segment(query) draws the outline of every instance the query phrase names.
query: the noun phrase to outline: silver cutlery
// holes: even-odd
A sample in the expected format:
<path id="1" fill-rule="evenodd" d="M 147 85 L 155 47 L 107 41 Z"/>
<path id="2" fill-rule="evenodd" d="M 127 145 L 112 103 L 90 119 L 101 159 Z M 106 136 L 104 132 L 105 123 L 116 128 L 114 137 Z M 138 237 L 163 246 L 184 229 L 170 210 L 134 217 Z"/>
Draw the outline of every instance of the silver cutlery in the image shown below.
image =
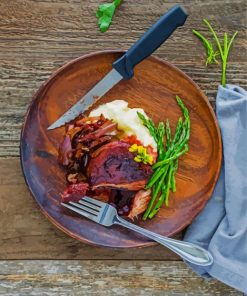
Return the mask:
<path id="1" fill-rule="evenodd" d="M 211 254 L 206 250 L 194 244 L 187 242 L 177 240 L 163 236 L 159 234 L 155 233 L 129 222 L 118 215 L 116 209 L 112 206 L 101 201 L 86 196 L 77 202 L 60 203 L 65 207 L 95 222 L 104 226 L 109 227 L 113 225 L 120 225 L 124 227 L 134 231 L 155 241 L 168 248 L 177 254 L 182 258 L 187 261 L 194 264 L 204 266 L 211 265 L 213 262 L 213 258 Z"/>
<path id="2" fill-rule="evenodd" d="M 112 70 L 108 73 L 84 96 L 74 105 L 68 110 L 57 120 L 47 128 L 50 130 L 59 127 L 74 119 L 81 113 L 88 109 L 91 106 L 113 87 L 123 79 L 127 80 L 131 78 L 134 74 L 133 70 L 135 66 L 155 51 L 174 31 L 178 27 L 182 26 L 186 20 L 188 15 L 182 6 L 178 5 L 175 5 L 156 22 L 129 50 L 113 63 Z"/>

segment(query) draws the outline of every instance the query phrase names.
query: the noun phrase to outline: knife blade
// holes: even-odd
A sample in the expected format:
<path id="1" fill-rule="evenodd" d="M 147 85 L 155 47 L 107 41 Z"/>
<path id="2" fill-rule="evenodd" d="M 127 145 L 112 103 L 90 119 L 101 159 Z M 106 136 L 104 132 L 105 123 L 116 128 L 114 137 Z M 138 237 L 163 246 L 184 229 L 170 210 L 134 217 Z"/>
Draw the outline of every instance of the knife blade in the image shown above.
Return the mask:
<path id="1" fill-rule="evenodd" d="M 179 5 L 175 5 L 165 14 L 145 33 L 141 37 L 128 51 L 112 64 L 113 69 L 101 80 L 84 96 L 74 105 L 67 111 L 56 121 L 47 128 L 50 130 L 59 127 L 69 122 L 77 117 L 81 113 L 85 111 L 120 81 L 124 79 L 128 80 L 134 75 L 133 70 L 135 66 L 155 51 L 173 32 L 176 28 L 183 25 L 188 15 L 184 8 Z"/>
<path id="2" fill-rule="evenodd" d="M 91 106 L 110 89 L 121 80 L 124 78 L 114 69 L 112 69 L 109 73 L 105 75 L 103 79 L 98 82 L 90 91 L 75 104 L 56 121 L 51 125 L 48 128 L 48 130 L 54 129 L 61 126 L 77 117 L 79 114 L 86 110 Z"/>

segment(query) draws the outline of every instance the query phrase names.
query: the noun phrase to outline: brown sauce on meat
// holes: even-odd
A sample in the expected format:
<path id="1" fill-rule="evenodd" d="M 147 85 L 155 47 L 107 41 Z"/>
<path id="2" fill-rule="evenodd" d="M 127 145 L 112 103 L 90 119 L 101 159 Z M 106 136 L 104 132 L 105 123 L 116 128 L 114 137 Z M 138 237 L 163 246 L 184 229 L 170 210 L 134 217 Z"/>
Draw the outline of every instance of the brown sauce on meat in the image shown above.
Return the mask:
<path id="1" fill-rule="evenodd" d="M 110 198 L 109 203 L 117 209 L 119 215 L 128 215 L 130 211 L 133 198 L 134 197 L 136 193 L 135 191 L 121 190 L 112 189 L 110 194 Z"/>

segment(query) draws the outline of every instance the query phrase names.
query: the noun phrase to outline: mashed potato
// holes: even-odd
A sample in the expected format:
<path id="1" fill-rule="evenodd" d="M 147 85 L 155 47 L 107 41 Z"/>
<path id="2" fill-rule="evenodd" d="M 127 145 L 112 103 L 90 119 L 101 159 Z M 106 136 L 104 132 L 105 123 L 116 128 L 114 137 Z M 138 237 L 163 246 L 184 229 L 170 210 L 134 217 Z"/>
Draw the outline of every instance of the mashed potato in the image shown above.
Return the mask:
<path id="1" fill-rule="evenodd" d="M 149 145 L 157 152 L 157 147 L 156 143 L 153 138 L 150 134 L 148 129 L 143 125 L 137 114 L 137 111 L 141 113 L 146 117 L 147 116 L 144 110 L 140 108 L 128 108 L 128 102 L 121 100 L 114 100 L 114 101 L 104 104 L 100 106 L 96 109 L 92 110 L 89 116 L 91 117 L 96 116 L 100 116 L 101 113 L 107 118 L 112 120 L 118 124 L 118 129 L 124 132 L 125 135 L 128 136 L 135 135 L 140 142 L 145 146 Z"/>

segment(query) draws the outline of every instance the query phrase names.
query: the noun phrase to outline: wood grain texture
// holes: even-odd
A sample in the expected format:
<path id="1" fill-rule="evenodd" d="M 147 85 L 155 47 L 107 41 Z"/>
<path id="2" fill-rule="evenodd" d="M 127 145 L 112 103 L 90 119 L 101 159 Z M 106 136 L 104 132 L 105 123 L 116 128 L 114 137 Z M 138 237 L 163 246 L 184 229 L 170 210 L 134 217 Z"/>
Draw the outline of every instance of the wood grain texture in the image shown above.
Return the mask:
<path id="1" fill-rule="evenodd" d="M 221 166 L 222 150 L 220 134 L 215 115 L 205 96 L 194 82 L 187 76 L 172 65 L 154 57 L 150 57 L 135 67 L 135 76 L 130 80 L 126 81 L 122 80 L 93 105 L 91 109 L 115 99 L 122 99 L 128 102 L 130 108 L 142 107 L 153 120 L 155 124 L 168 118 L 173 136 L 178 120 L 182 113 L 175 99 L 175 95 L 179 95 L 188 109 L 191 122 L 189 145 L 189 151 L 181 158 L 176 176 L 176 194 L 170 194 L 169 201 L 169 206 L 163 206 L 154 218 L 143 221 L 139 219 L 135 222 L 146 229 L 166 236 L 170 236 L 185 228 L 202 209 L 213 192 Z M 37 92 L 27 113 L 21 137 L 21 161 L 26 181 L 42 211 L 52 223 L 69 235 L 81 241 L 95 245 L 114 247 L 132 247 L 149 246 L 155 244 L 151 240 L 118 226 L 107 228 L 64 209 L 60 203 L 60 196 L 67 186 L 66 173 L 62 167 L 58 165 L 58 150 L 64 136 L 64 126 L 54 130 L 46 130 L 49 126 L 71 107 L 110 71 L 112 63 L 121 56 L 124 52 L 108 51 L 102 51 L 74 60 L 58 70 Z"/>
<path id="2" fill-rule="evenodd" d="M 245 0 L 189 0 L 180 1 L 168 0 L 126 0 L 117 12 L 110 30 L 102 35 L 98 30 L 94 13 L 100 0 L 0 0 L 0 7 L 0 157 L 7 159 L 0 161 L 1 180 L 0 185 L 0 259 L 52 258 L 63 259 L 134 259 L 146 260 L 150 258 L 156 260 L 172 259 L 174 255 L 161 247 L 132 250 L 111 250 L 83 245 L 64 235 L 43 218 L 25 186 L 19 165 L 19 139 L 23 118 L 32 96 L 39 86 L 59 67 L 70 60 L 87 53 L 103 49 L 126 49 L 166 10 L 176 3 L 182 3 L 190 13 L 185 26 L 177 31 L 155 54 L 165 60 L 172 62 L 191 77 L 207 95 L 213 107 L 221 70 L 214 67 L 205 68 L 203 61 L 205 57 L 204 50 L 199 42 L 191 33 L 191 29 L 195 28 L 209 36 L 208 32 L 201 22 L 203 17 L 208 17 L 217 30 L 229 32 L 239 31 L 229 60 L 228 81 L 247 87 L 247 69 L 246 16 L 247 4 Z M 176 273 L 170 276 L 168 284 L 175 275 L 173 290 L 172 288 L 169 295 L 177 295 L 176 283 L 181 283 L 179 290 L 183 296 L 183 287 L 187 286 L 187 295 L 199 295 L 201 279 L 188 290 L 187 270 L 181 265 L 177 265 Z M 241 295 L 237 292 L 222 289 L 220 283 L 215 283 L 213 290 L 211 284 L 206 283 L 203 292 L 207 295 Z M 12 287 L 18 285 L 18 281 L 3 283 L 4 289 L 3 295 L 10 295 Z M 49 292 L 49 284 L 44 284 L 46 295 L 59 295 L 52 291 L 62 285 L 60 280 Z M 19 262 L 4 262 L 13 269 L 8 274 L 16 274 Z M 22 296 L 31 290 L 32 282 L 25 281 Z M 186 280 L 182 282 L 177 280 L 176 274 L 181 275 Z M 21 295 L 18 291 L 19 286 L 14 290 L 14 295 Z M 155 295 L 166 295 L 163 290 Z M 40 295 L 38 287 L 35 291 L 36 295 Z M 67 291 L 71 292 L 71 287 L 67 287 Z M 29 269 L 26 274 L 33 274 Z M 158 277 L 166 275 L 162 272 Z M 34 268 L 35 261 L 30 268 Z"/>
<path id="3" fill-rule="evenodd" d="M 196 275 L 182 262 L 165 262 L 149 261 L 145 262 L 131 261 L 124 261 L 120 263 L 113 261 L 50 261 L 46 260 L 42 261 L 31 261 L 0 261 L 0 295 L 10 296 L 17 295 L 45 295 L 49 296 L 54 295 L 99 295 L 103 296 L 114 295 L 128 296 L 139 295 L 144 296 L 148 295 L 157 296 L 221 296 L 225 295 L 230 296 L 239 296 L 243 294 L 235 290 L 215 281 L 206 281 Z"/>
<path id="4" fill-rule="evenodd" d="M 72 59 L 82 55 L 96 50 L 121 48 L 126 49 L 165 11 L 175 3 L 174 1 L 149 0 L 125 1 L 117 12 L 110 30 L 104 34 L 98 31 L 94 14 L 98 4 L 99 0 L 87 0 L 87 6 L 84 1 L 74 0 L 41 1 L 33 0 L 20 0 L 16 1 L 0 0 L 0 7 L 0 94 L 0 127 L 0 156 L 19 156 L 19 137 L 22 120 L 32 96 L 42 82 L 48 78 L 55 69 Z M 247 86 L 246 49 L 246 1 L 242 0 L 232 1 L 219 0 L 216 2 L 212 0 L 208 1 L 186 0 L 180 1 L 187 9 L 190 15 L 184 27 L 178 29 L 169 40 L 154 54 L 173 63 L 190 76 L 204 90 L 210 101 L 214 102 L 218 84 L 220 80 L 220 69 L 213 66 L 206 69 L 203 63 L 205 56 L 203 47 L 197 39 L 191 33 L 191 28 L 196 28 L 208 36 L 207 30 L 201 23 L 203 17 L 208 17 L 217 30 L 232 33 L 237 29 L 239 33 L 229 59 L 228 82 Z"/>
<path id="5" fill-rule="evenodd" d="M 40 211 L 37 204 L 33 199 L 26 185 L 22 175 L 19 160 L 9 158 L 0 160 L 0 232 L 0 260 L 15 259 L 88 259 L 94 260 L 99 259 L 126 260 L 178 260 L 178 256 L 161 246 L 156 246 L 148 248 L 127 250 L 123 249 L 114 249 L 95 247 L 83 244 L 71 238 L 62 232 L 58 230 L 46 219 Z M 182 238 L 180 233 L 176 238 Z"/>

